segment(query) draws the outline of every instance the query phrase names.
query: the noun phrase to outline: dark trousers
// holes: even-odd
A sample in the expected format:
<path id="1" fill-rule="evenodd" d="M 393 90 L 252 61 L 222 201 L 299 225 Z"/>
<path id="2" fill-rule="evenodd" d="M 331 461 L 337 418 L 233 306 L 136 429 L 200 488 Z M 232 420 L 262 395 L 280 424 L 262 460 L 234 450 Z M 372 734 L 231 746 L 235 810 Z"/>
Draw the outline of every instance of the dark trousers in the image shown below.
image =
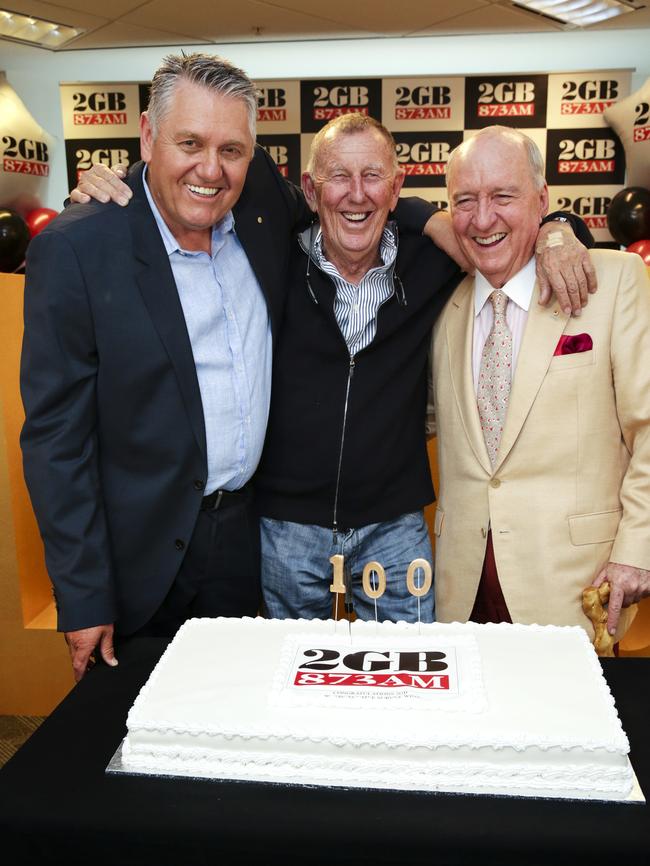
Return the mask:
<path id="1" fill-rule="evenodd" d="M 184 621 L 192 617 L 243 616 L 256 616 L 261 606 L 259 521 L 253 506 L 251 488 L 247 487 L 242 490 L 220 497 L 216 509 L 212 503 L 214 496 L 206 498 L 200 512 L 181 567 L 167 595 L 154 615 L 143 627 L 129 637 L 172 637 Z"/>

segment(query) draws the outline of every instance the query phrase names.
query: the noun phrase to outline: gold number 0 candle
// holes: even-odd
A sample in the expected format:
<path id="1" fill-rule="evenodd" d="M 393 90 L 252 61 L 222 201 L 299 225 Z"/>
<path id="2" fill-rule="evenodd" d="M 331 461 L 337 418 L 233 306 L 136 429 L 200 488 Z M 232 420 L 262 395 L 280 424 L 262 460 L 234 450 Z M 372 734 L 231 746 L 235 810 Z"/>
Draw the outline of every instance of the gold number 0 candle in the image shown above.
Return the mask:
<path id="1" fill-rule="evenodd" d="M 411 562 L 408 568 L 406 578 L 408 591 L 415 597 L 421 597 L 427 594 L 432 587 L 432 568 L 430 563 L 426 560 L 422 558 L 417 558 Z M 421 568 L 424 572 L 424 581 L 420 587 L 416 586 L 415 581 L 415 573 L 417 568 Z"/>
<path id="2" fill-rule="evenodd" d="M 380 563 L 372 561 L 367 563 L 364 567 L 362 578 L 364 592 L 370 599 L 378 599 L 384 594 L 386 587 L 386 580 L 385 571 Z M 370 577 L 373 571 L 376 575 L 377 588 L 373 588 Z"/>

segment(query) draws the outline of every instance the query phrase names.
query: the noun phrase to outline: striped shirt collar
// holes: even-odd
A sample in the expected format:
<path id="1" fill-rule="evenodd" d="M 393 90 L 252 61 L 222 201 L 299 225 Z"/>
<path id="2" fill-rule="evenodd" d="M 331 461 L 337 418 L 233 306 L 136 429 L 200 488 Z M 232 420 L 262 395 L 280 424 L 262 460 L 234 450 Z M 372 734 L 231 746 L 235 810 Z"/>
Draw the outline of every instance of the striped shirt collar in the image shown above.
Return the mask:
<path id="1" fill-rule="evenodd" d="M 320 224 L 316 223 L 312 227 L 302 232 L 299 239 L 302 247 L 311 257 L 314 262 L 324 271 L 336 274 L 340 279 L 344 280 L 335 265 L 327 259 L 323 251 L 323 236 Z M 382 263 L 375 268 L 371 268 L 369 272 L 386 270 L 394 264 L 397 254 L 398 247 L 397 230 L 394 221 L 389 221 L 384 228 L 381 239 L 379 252 Z M 310 250 L 310 237 L 312 241 Z"/>

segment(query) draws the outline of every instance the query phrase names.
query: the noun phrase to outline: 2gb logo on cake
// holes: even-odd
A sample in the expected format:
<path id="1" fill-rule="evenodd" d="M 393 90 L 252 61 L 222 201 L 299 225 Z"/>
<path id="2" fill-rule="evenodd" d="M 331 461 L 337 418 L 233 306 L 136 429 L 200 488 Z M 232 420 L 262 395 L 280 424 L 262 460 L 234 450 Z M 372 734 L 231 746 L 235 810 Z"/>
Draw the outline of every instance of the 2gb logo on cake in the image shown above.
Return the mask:
<path id="1" fill-rule="evenodd" d="M 295 672 L 293 684 L 299 686 L 367 687 L 382 689 L 409 689 L 450 690 L 449 673 L 441 673 L 448 669 L 445 652 L 436 651 L 358 650 L 345 655 L 334 649 L 306 649 L 303 654 L 304 659 Z"/>

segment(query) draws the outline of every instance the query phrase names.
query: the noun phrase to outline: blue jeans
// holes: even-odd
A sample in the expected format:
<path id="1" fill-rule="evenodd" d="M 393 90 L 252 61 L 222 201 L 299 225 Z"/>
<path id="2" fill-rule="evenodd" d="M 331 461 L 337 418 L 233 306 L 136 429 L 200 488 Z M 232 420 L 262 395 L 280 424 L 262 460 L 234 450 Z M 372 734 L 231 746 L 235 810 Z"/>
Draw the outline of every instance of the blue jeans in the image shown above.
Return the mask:
<path id="1" fill-rule="evenodd" d="M 362 574 L 365 563 L 375 560 L 383 566 L 386 576 L 386 591 L 376 602 L 377 620 L 418 622 L 418 608 L 420 622 L 432 622 L 434 617 L 434 599 L 433 588 L 419 600 L 410 594 L 406 582 L 407 569 L 413 559 L 422 558 L 432 563 L 433 559 L 429 536 L 422 511 L 404 514 L 397 519 L 337 533 L 336 540 L 332 529 L 265 518 L 261 518 L 262 588 L 267 615 L 273 618 L 331 618 L 334 595 L 329 590 L 334 575 L 328 558 L 336 554 L 343 554 L 347 573 L 351 574 L 355 614 L 362 620 L 375 620 L 375 601 L 365 595 L 362 584 Z M 422 570 L 417 570 L 415 578 L 415 586 L 420 586 L 423 579 Z"/>

